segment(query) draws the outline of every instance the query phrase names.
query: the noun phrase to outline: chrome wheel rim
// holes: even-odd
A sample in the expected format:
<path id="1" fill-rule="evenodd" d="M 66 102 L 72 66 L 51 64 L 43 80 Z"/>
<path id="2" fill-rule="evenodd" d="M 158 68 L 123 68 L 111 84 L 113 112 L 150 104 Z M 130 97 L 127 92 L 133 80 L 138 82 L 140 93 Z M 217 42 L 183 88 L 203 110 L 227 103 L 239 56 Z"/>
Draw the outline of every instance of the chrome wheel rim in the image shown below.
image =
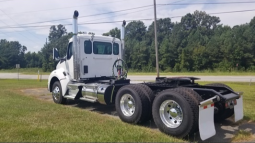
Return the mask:
<path id="1" fill-rule="evenodd" d="M 129 117 L 133 115 L 135 111 L 135 102 L 133 97 L 129 94 L 125 94 L 121 97 L 120 104 L 121 110 L 124 115 Z"/>
<path id="2" fill-rule="evenodd" d="M 168 100 L 164 101 L 161 105 L 159 110 L 160 116 L 160 117 L 162 121 L 167 127 L 171 128 L 175 128 L 179 127 L 182 123 L 183 119 L 183 113 L 181 108 L 179 104 L 176 102 L 172 100 Z"/>
<path id="3" fill-rule="evenodd" d="M 61 95 L 60 94 L 60 90 L 58 86 L 56 86 L 53 91 L 52 93 L 54 100 L 58 101 L 59 100 Z"/>

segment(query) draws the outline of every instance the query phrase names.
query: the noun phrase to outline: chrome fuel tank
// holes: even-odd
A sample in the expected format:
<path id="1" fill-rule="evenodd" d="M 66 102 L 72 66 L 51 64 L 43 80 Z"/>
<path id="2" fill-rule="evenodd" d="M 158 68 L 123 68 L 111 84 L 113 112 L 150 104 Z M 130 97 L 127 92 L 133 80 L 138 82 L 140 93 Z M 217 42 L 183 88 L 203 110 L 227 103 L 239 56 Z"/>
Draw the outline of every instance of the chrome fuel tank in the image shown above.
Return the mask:
<path id="1" fill-rule="evenodd" d="M 106 84 L 91 83 L 93 84 L 84 84 L 82 88 L 82 94 L 83 98 L 86 98 L 96 100 L 100 103 L 102 104 L 106 104 L 105 100 L 105 96 L 108 96 L 106 95 L 105 94 L 106 89 L 110 86 Z"/>

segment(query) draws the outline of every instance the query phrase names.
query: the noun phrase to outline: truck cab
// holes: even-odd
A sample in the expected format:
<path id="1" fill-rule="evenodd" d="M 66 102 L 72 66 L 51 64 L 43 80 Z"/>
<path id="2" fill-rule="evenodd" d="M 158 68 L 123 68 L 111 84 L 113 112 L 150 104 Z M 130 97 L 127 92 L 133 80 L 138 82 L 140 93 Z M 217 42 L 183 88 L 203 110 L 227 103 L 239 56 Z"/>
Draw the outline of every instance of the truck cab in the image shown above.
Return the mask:
<path id="1" fill-rule="evenodd" d="M 83 34 L 79 34 L 77 37 L 77 43 L 78 41 L 77 47 L 78 51 L 75 56 L 77 56 L 79 60 L 79 63 L 74 63 L 73 48 L 73 38 L 70 39 L 68 44 L 66 58 L 64 62 L 59 62 L 56 68 L 57 71 L 60 68 L 64 68 L 71 79 L 74 79 L 74 64 L 78 64 L 79 74 L 80 79 L 85 79 L 99 77 L 108 77 L 112 76 L 112 68 L 113 64 L 116 60 L 121 58 L 122 53 L 121 46 L 121 42 L 119 39 L 106 36 L 95 35 Z"/>

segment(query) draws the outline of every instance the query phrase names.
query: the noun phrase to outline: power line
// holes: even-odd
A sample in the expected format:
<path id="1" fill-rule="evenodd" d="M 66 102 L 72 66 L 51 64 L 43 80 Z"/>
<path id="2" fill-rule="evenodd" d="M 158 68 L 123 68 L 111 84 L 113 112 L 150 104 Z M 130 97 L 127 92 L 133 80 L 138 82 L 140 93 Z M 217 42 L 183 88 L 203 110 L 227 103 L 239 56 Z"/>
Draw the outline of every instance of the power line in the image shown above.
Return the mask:
<path id="1" fill-rule="evenodd" d="M 4 12 L 0 9 L 0 11 L 4 14 L 15 23 L 18 24 L 20 23 L 18 23 L 9 16 Z M 28 31 L 30 33 L 27 29 L 26 31 Z M 24 36 L 23 33 L 22 35 Z M 38 40 L 37 38 L 36 40 Z"/>
<path id="2" fill-rule="evenodd" d="M 156 4 L 159 5 L 202 5 L 200 4 L 207 5 L 213 5 L 228 4 L 242 4 L 255 3 L 255 1 L 247 1 L 245 2 L 224 2 L 210 3 L 181 3 L 175 4 L 171 3 L 167 4 Z"/>
<path id="3" fill-rule="evenodd" d="M 246 12 L 255 11 L 255 9 L 250 9 L 252 10 L 246 10 L 232 11 L 221 12 L 209 13 L 206 14 L 220 14 L 233 13 L 237 13 Z M 179 18 L 184 16 L 171 16 L 173 17 L 168 17 L 171 18 Z"/>
<path id="4" fill-rule="evenodd" d="M 151 9 L 152 8 L 148 8 L 140 10 L 127 13 L 117 15 L 103 18 L 95 19 L 87 21 L 84 22 L 88 22 L 95 21 L 99 20 L 106 19 L 114 17 L 116 17 L 124 15 L 128 15 L 130 14 L 139 12 Z M 35 30 L 48 28 L 49 27 L 54 26 L 52 25 L 40 25 L 42 26 L 38 25 L 40 26 L 22 26 L 22 28 L 36 28 Z M 60 25 L 66 26 L 70 26 L 73 24 L 62 24 Z M 179 2 L 182 1 L 180 0 L 173 3 Z M 0 27 L 0 29 L 2 29 L 5 27 Z M 6 32 L 9 33 L 15 33 L 13 32 Z M 22 31 L 16 31 L 19 32 L 24 32 Z M 120 22 L 124 22 L 122 21 L 117 21 Z M 12 27 L 15 28 L 19 28 L 17 27 Z M 133 21 L 135 20 L 130 20 Z"/>
<path id="5" fill-rule="evenodd" d="M 123 0 L 118 0 L 110 2 L 98 3 L 86 5 L 72 6 L 68 7 L 56 8 L 52 9 L 48 9 L 33 11 L 27 11 L 23 12 L 9 13 L 9 15 L 14 15 L 19 14 L 30 13 L 28 14 L 35 12 L 51 11 L 54 10 L 65 9 L 77 7 L 86 7 L 95 5 L 108 4 L 120 2 L 123 2 Z"/>
<path id="6" fill-rule="evenodd" d="M 0 20 L 3 23 L 8 26 L 6 23 Z M 7 36 L 7 34 L 6 33 L 3 33 L 4 34 Z M 15 31 L 15 30 L 14 30 Z M 2 32 L 1 33 L 2 33 Z M 9 34 L 8 34 L 9 35 Z"/>
<path id="7" fill-rule="evenodd" d="M 27 37 L 21 33 L 18 34 L 22 35 L 22 38 L 24 39 Z M 4 22 L 0 20 L 0 21 L 9 27 L 9 25 Z M 32 41 L 34 40 L 29 39 Z M 28 39 L 29 38 L 26 39 L 27 41 Z M 41 45 L 38 43 L 37 43 L 37 44 Z M 5 33 L 4 34 L 7 36 Z M 15 29 L 14 31 L 16 31 Z M 8 33 L 8 35 L 9 35 L 9 34 Z M 34 49 L 34 48 L 33 47 L 33 49 Z"/>
<path id="8" fill-rule="evenodd" d="M 87 22 L 95 21 L 99 20 L 111 18 L 120 16 L 127 15 L 139 12 L 144 11 L 151 9 L 152 8 L 147 8 L 145 9 L 139 10 L 127 13 L 121 14 L 116 15 L 108 17 L 100 18 L 87 21 L 84 22 Z"/>
<path id="9" fill-rule="evenodd" d="M 38 25 L 40 26 L 22 26 L 22 28 L 37 28 L 33 30 L 45 29 L 54 25 L 40 25 L 42 26 Z M 129 15 L 130 14 L 139 12 L 151 9 L 152 8 L 148 8 L 140 10 L 127 13 L 116 15 L 114 17 L 125 15 Z M 114 16 L 110 16 L 110 17 L 101 18 L 99 19 L 95 19 L 87 21 L 84 22 L 88 22 L 95 21 L 105 19 L 111 18 Z M 72 26 L 72 24 L 61 24 L 64 26 Z M 4 32 L 7 33 L 16 33 L 14 32 Z M 23 31 L 15 31 L 18 32 L 25 32 Z M 0 27 L 0 29 L 3 29 L 3 27 Z M 120 22 L 124 22 L 122 21 L 117 21 Z M 19 27 L 14 27 L 17 28 Z"/>
<path id="10" fill-rule="evenodd" d="M 94 16 L 96 16 L 108 14 L 120 12 L 124 11 L 128 11 L 132 10 L 137 9 L 148 7 L 152 7 L 152 5 L 147 5 L 145 6 L 138 7 L 127 9 L 126 9 L 115 11 L 103 13 L 94 14 L 90 15 L 83 16 L 79 16 L 79 18 L 89 17 Z M 45 21 L 31 23 L 21 24 L 19 25 L 28 25 L 33 24 L 44 23 L 49 22 L 60 21 L 72 19 L 73 18 L 66 18 L 62 19 L 53 20 Z"/>
<path id="11" fill-rule="evenodd" d="M 121 14 L 116 15 L 108 17 L 97 19 L 86 21 L 84 22 L 88 22 L 95 21 L 105 19 L 116 17 L 124 15 L 129 15 L 130 14 L 139 12 L 149 10 L 154 10 L 150 8 L 146 8 L 146 9 L 139 10 L 127 13 Z M 172 3 L 177 3 L 181 1 L 182 0 L 178 0 Z M 163 6 L 159 6 L 157 7 L 162 7 L 166 5 L 161 5 Z"/>
<path id="12" fill-rule="evenodd" d="M 163 4 L 156 4 L 159 5 L 188 5 L 203 4 L 234 4 L 255 3 L 255 1 L 249 1 L 245 2 L 227 2 L 211 3 L 181 3 L 177 4 L 173 3 Z M 126 9 L 115 11 L 103 13 L 94 14 L 90 15 L 80 16 L 80 18 L 95 16 L 103 15 L 108 14 L 115 13 L 119 12 L 132 10 L 137 9 L 143 8 L 146 7 L 151 7 L 154 5 L 147 5 L 145 6 L 138 7 L 127 9 Z M 29 23 L 21 24 L 22 25 L 27 25 L 34 24 L 43 23 L 50 22 L 59 21 L 68 20 L 72 18 L 64 18 L 62 19 L 58 19 L 54 20 L 44 21 Z"/>
<path id="13" fill-rule="evenodd" d="M 247 10 L 231 11 L 219 12 L 209 13 L 206 14 L 222 14 L 231 13 L 235 13 L 246 12 L 255 11 L 255 9 L 250 9 L 252 10 Z M 97 24 L 101 24 L 114 23 L 123 22 L 122 20 L 120 21 L 113 21 L 97 22 L 93 22 L 81 23 L 78 25 L 82 25 Z M 16 27 L 18 26 L 14 27 L 9 26 L 7 27 L 0 27 L 0 29 L 13 28 L 23 28 L 38 27 L 45 27 L 54 26 L 52 25 L 41 25 L 39 26 L 24 26 Z M 130 20 L 126 20 L 127 22 L 141 20 L 153 20 L 152 18 L 148 18 L 146 19 L 142 19 Z M 183 17 L 183 15 L 181 16 L 177 16 L 165 17 L 168 18 L 178 18 Z M 69 25 L 73 25 L 71 24 L 61 24 L 65 26 Z M 163 18 L 159 18 L 157 19 L 161 19 Z"/>
<path id="14" fill-rule="evenodd" d="M 30 28 L 45 27 L 50 27 L 54 25 L 33 25 L 31 26 L 15 26 L 11 27 L 13 26 L 7 26 L 10 28 Z M 118 15 L 117 16 L 127 15 L 133 13 L 140 12 L 146 10 L 148 10 L 148 8 L 146 9 L 141 10 L 128 13 Z M 112 18 L 113 16 L 110 17 L 103 18 L 91 20 L 88 21 L 95 21 L 105 19 Z M 69 26 L 70 25 L 71 27 L 72 24 L 60 24 L 64 26 Z M 99 24 L 97 23 L 89 23 L 90 24 Z M 4 27 L 0 27 L 0 29 L 6 28 Z M 105 23 L 110 23 L 108 22 L 102 22 Z M 84 23 L 84 24 L 88 24 L 88 23 Z M 82 24 L 81 22 L 79 25 Z M 115 18 L 116 16 L 116 15 L 114 16 Z M 151 9 L 150 7 L 149 9 Z M 88 22 L 87 20 L 86 22 Z"/>

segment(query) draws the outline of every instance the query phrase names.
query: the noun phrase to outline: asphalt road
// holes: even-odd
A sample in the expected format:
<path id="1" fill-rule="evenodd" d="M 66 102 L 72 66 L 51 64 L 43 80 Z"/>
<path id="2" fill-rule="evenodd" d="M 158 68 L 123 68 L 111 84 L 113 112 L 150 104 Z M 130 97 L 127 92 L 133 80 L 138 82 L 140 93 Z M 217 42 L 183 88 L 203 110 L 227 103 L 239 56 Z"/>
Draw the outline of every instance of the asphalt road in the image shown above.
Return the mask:
<path id="1" fill-rule="evenodd" d="M 199 80 L 202 81 L 216 81 L 223 82 L 221 81 L 238 82 L 255 82 L 255 76 L 193 76 L 201 79 Z M 24 75 L 20 74 L 19 77 L 17 73 L 0 73 L 0 79 L 32 79 L 36 79 L 39 77 L 36 75 Z M 139 82 L 143 82 L 154 81 L 156 78 L 156 76 L 127 76 L 129 77 L 127 78 L 136 83 Z M 48 75 L 42 75 L 42 79 L 48 79 Z M 179 77 L 177 76 L 166 76 L 169 77 Z M 186 76 L 189 77 L 191 76 Z"/>

